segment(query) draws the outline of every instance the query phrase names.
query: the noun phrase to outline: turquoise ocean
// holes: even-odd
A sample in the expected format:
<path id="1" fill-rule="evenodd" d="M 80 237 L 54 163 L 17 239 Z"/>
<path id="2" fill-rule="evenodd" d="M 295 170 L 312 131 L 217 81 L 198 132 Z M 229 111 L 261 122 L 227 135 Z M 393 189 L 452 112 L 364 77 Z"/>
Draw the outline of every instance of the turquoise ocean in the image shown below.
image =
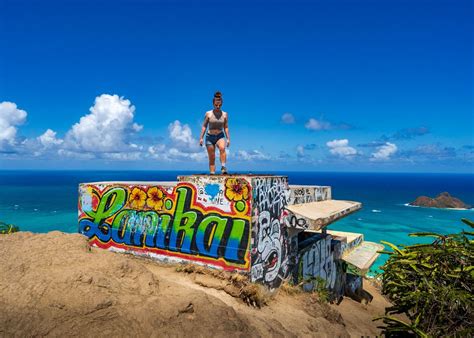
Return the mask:
<path id="1" fill-rule="evenodd" d="M 327 185 L 332 187 L 333 198 L 358 201 L 363 203 L 363 209 L 329 226 L 329 229 L 363 233 L 365 240 L 376 242 L 384 240 L 397 244 L 410 244 L 422 242 L 422 238 L 408 237 L 411 232 L 432 231 L 442 233 L 452 233 L 468 228 L 460 220 L 465 217 L 474 220 L 474 210 L 446 210 L 412 207 L 405 205 L 420 195 L 434 196 L 445 191 L 469 204 L 474 205 L 474 174 L 423 174 L 393 173 L 349 173 L 299 172 L 272 172 L 272 174 L 288 175 L 290 184 Z M 191 172 L 163 171 L 0 171 L 0 221 L 18 225 L 22 231 L 41 233 L 57 230 L 72 233 L 77 232 L 77 216 L 78 184 L 86 182 L 107 181 L 174 181 L 178 175 L 191 174 Z M 387 259 L 383 254 L 375 263 L 374 271 Z"/>

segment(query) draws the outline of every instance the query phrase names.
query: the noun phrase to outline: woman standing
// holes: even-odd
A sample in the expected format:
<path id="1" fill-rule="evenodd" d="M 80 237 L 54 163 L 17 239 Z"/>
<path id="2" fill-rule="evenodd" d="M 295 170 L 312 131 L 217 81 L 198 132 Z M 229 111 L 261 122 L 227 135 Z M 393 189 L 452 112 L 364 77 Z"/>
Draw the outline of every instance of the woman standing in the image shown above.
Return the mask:
<path id="1" fill-rule="evenodd" d="M 206 141 L 206 145 L 208 154 L 210 175 L 215 174 L 215 151 L 216 147 L 219 149 L 221 166 L 221 174 L 227 174 L 226 163 L 226 155 L 225 146 L 230 147 L 230 137 L 228 127 L 228 114 L 221 110 L 223 101 L 221 92 L 217 91 L 214 95 L 213 102 L 214 109 L 206 112 L 200 136 L 200 145 L 203 146 L 203 138 L 207 128 Z"/>

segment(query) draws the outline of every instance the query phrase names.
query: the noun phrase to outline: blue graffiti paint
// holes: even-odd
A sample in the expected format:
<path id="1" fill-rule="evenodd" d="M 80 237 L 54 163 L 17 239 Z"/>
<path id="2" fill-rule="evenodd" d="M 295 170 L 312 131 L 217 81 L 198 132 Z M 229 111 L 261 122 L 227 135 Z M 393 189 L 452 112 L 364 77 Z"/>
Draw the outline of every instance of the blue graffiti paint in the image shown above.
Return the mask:
<path id="1" fill-rule="evenodd" d="M 220 189 L 218 184 L 208 184 L 207 186 L 206 184 L 205 191 L 207 195 L 209 195 L 213 200 L 218 194 Z"/>
<path id="2" fill-rule="evenodd" d="M 126 192 L 124 188 L 115 187 L 103 193 L 96 209 L 91 211 L 79 220 L 79 232 L 83 234 L 90 239 L 97 239 L 104 244 L 112 247 L 148 249 L 159 248 L 167 251 L 199 256 L 201 260 L 208 258 L 223 260 L 216 263 L 228 270 L 247 269 L 249 244 L 250 218 L 244 218 L 221 211 L 204 209 L 200 206 L 196 209 L 193 198 L 196 191 L 191 187 L 184 185 L 175 189 L 174 203 L 175 207 L 172 211 L 140 210 L 128 209 L 124 203 L 125 199 L 116 197 L 122 192 Z M 113 191 L 114 195 L 108 191 Z"/>

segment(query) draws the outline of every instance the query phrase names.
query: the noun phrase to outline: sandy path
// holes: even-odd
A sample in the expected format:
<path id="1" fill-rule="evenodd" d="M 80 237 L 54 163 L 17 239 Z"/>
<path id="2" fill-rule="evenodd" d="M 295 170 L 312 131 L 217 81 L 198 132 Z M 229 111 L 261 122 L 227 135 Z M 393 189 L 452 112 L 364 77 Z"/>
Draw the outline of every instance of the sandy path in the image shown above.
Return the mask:
<path id="1" fill-rule="evenodd" d="M 379 332 L 371 321 L 374 314 L 386 305 L 375 290 L 368 290 L 375 296 L 373 302 L 367 306 L 346 299 L 339 305 L 320 304 L 314 297 L 308 294 L 289 295 L 283 292 L 274 295 L 267 305 L 259 309 L 248 305 L 236 295 L 236 288 L 227 281 L 207 274 L 177 272 L 176 267 L 159 264 L 150 260 L 88 247 L 83 235 L 54 232 L 46 234 L 36 234 L 22 232 L 0 237 L 0 336 L 192 336 L 196 337 L 273 336 L 313 336 L 344 337 L 350 335 L 373 335 Z"/>

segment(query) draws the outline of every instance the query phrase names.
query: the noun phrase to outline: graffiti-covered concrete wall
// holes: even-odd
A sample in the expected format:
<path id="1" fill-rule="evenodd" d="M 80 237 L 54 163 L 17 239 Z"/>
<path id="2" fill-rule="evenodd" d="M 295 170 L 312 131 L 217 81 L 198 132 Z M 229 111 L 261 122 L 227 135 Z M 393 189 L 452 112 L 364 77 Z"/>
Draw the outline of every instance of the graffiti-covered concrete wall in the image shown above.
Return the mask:
<path id="1" fill-rule="evenodd" d="M 252 183 L 253 196 L 252 213 L 252 219 L 251 280 L 254 282 L 260 282 L 272 288 L 278 287 L 284 279 L 288 277 L 289 271 L 290 237 L 286 226 L 284 220 L 287 215 L 285 208 L 287 206 L 290 193 L 287 178 L 275 176 L 253 178 Z"/>
<path id="2" fill-rule="evenodd" d="M 134 183 L 100 183 L 80 185 L 79 198 L 79 231 L 88 237 L 93 245 L 103 248 L 121 251 L 129 251 L 163 260 L 191 261 L 227 270 L 249 271 L 250 267 L 251 195 L 251 184 L 244 178 L 215 180 L 203 178 L 195 182 L 181 182 L 173 185 Z"/>
<path id="3" fill-rule="evenodd" d="M 229 271 L 237 271 L 248 275 L 251 281 L 263 284 L 272 289 L 278 288 L 282 282 L 290 277 L 297 283 L 309 278 L 321 278 L 334 295 L 339 296 L 345 292 L 346 265 L 342 258 L 343 254 L 361 245 L 363 239 L 348 233 L 327 233 L 321 229 L 331 222 L 360 208 L 360 203 L 348 201 L 331 201 L 331 188 L 324 186 L 289 186 L 287 176 L 261 175 L 192 175 L 178 177 L 178 182 L 102 182 L 81 184 L 79 191 L 79 232 L 88 237 L 92 245 L 111 250 L 145 255 L 162 261 L 191 262 Z"/>
<path id="4" fill-rule="evenodd" d="M 331 187 L 327 186 L 319 186 L 297 185 L 290 185 L 290 194 L 288 202 L 290 204 L 299 204 L 312 202 L 316 202 L 326 200 L 331 200 Z"/>
<path id="5" fill-rule="evenodd" d="M 290 257 L 290 235 L 284 221 L 288 214 L 285 208 L 289 204 L 290 192 L 287 177 L 281 176 L 257 176 L 253 175 L 237 176 L 224 179 L 220 176 L 211 176 L 194 175 L 178 177 L 179 181 L 189 182 L 195 186 L 198 192 L 204 192 L 210 189 L 214 191 L 214 197 L 208 197 L 206 201 L 198 200 L 208 206 L 215 205 L 223 208 L 229 200 L 237 204 L 241 199 L 250 200 L 251 220 L 251 241 L 250 250 L 251 280 L 265 285 L 272 289 L 278 287 L 284 279 L 288 278 L 291 267 Z M 227 183 L 218 185 L 223 179 Z M 296 252 L 294 252 L 295 260 L 296 262 Z M 250 181 L 250 187 L 246 183 Z"/>
<path id="6" fill-rule="evenodd" d="M 354 297 L 362 290 L 362 277 L 366 273 L 357 273 L 353 271 L 358 269 L 350 263 L 347 255 L 355 250 L 359 250 L 365 246 L 371 246 L 371 242 L 364 242 L 363 235 L 359 233 L 353 233 L 338 231 L 327 231 L 318 233 L 307 234 L 306 238 L 299 243 L 298 258 L 298 265 L 293 274 L 293 282 L 299 283 L 316 279 L 324 280 L 326 287 L 330 290 L 332 299 L 338 299 L 344 295 Z M 376 248 L 369 247 L 370 252 L 365 251 L 366 256 L 357 255 L 359 259 L 363 263 L 371 259 L 375 260 L 378 255 L 376 252 L 384 248 L 375 244 Z"/>
<path id="7" fill-rule="evenodd" d="M 331 235 L 325 234 L 316 234 L 300 244 L 300 248 L 298 260 L 298 273 L 295 279 L 298 283 L 315 278 L 319 278 L 325 281 L 326 288 L 330 290 L 333 296 L 337 298 L 344 294 L 345 278 L 345 268 L 344 263 L 341 259 L 342 252 L 341 241 L 335 240 Z"/>

